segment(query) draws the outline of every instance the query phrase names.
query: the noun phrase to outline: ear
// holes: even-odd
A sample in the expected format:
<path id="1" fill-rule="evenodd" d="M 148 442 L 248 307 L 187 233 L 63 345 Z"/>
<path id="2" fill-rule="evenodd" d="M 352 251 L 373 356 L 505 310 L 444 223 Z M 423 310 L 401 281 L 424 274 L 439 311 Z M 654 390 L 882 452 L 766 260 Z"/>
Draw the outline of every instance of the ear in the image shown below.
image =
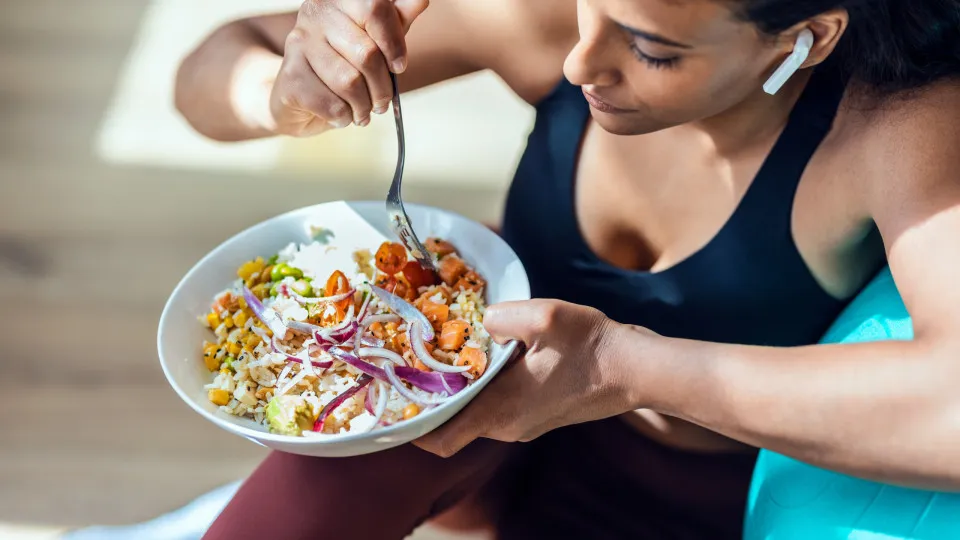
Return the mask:
<path id="1" fill-rule="evenodd" d="M 814 41 L 807 59 L 800 67 L 805 68 L 813 67 L 825 61 L 834 50 L 845 32 L 849 24 L 849 15 L 846 9 L 835 9 L 820 14 L 797 25 L 784 33 L 784 39 L 792 44 L 801 30 L 805 28 L 809 29 L 814 35 Z"/>

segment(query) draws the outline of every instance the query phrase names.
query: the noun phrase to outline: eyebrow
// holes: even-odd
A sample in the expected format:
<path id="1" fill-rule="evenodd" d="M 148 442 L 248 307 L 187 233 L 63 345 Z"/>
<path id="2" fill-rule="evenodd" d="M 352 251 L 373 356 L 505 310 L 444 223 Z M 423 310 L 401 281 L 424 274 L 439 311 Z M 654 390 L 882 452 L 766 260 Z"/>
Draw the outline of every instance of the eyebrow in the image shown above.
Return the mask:
<path id="1" fill-rule="evenodd" d="M 637 37 L 653 42 L 673 47 L 687 49 L 691 49 L 692 46 L 677 42 L 657 34 L 647 32 L 627 26 L 621 23 L 617 23 L 618 26 L 625 31 Z"/>

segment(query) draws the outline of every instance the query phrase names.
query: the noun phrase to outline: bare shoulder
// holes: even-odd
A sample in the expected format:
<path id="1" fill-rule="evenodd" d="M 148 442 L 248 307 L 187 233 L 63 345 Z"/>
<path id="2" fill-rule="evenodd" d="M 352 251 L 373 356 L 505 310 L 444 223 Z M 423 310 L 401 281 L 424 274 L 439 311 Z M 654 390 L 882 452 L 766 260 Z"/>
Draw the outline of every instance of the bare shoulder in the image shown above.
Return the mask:
<path id="1" fill-rule="evenodd" d="M 468 0 L 463 3 L 471 19 L 482 22 L 484 47 L 480 54 L 484 67 L 493 70 L 523 99 L 531 103 L 541 100 L 563 77 L 563 63 L 567 55 L 576 43 L 578 38 L 576 3 L 553 0 L 487 0 L 483 2 Z"/>
<path id="2" fill-rule="evenodd" d="M 944 81 L 900 96 L 894 96 L 877 103 L 865 105 L 853 102 L 843 116 L 841 144 L 844 152 L 859 170 L 855 177 L 865 184 L 856 186 L 859 192 L 869 194 L 867 202 L 875 211 L 887 201 L 946 189 L 953 190 L 960 186 L 960 81 Z"/>

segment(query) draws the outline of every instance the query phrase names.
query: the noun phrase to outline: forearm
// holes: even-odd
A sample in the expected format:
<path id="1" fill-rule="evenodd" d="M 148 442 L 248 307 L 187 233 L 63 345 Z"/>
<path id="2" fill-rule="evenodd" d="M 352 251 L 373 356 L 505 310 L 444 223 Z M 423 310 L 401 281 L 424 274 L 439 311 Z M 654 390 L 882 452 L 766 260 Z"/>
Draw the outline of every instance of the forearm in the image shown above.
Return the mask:
<path id="1" fill-rule="evenodd" d="M 272 136 L 273 121 L 270 112 L 270 93 L 282 60 L 281 54 L 257 32 L 253 26 L 244 21 L 238 21 L 219 28 L 182 62 L 176 78 L 175 99 L 177 108 L 192 127 L 205 136 L 222 141 L 236 141 Z"/>
<path id="2" fill-rule="evenodd" d="M 918 487 L 960 490 L 960 392 L 956 390 L 960 375 L 960 362 L 950 347 L 915 342 L 890 342 L 786 348 L 773 348 L 725 345 L 652 337 L 627 329 L 629 336 L 621 339 L 621 354 L 638 386 L 638 405 L 687 420 L 746 443 L 780 452 L 812 464 L 870 479 Z M 644 359 L 629 358 L 631 351 L 643 351 Z"/>

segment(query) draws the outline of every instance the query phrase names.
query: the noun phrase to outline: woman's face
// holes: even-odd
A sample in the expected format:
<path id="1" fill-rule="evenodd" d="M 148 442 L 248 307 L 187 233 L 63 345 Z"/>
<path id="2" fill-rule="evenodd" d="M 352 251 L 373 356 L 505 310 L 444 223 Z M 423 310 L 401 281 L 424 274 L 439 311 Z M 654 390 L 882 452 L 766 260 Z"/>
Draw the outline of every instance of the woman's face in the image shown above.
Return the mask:
<path id="1" fill-rule="evenodd" d="M 733 107 L 761 91 L 764 80 L 791 48 L 759 34 L 755 26 L 737 19 L 728 4 L 712 0 L 578 0 L 580 41 L 566 59 L 564 69 L 566 77 L 574 84 L 582 86 L 594 119 L 608 132 L 624 135 L 642 134 L 714 116 Z"/>

